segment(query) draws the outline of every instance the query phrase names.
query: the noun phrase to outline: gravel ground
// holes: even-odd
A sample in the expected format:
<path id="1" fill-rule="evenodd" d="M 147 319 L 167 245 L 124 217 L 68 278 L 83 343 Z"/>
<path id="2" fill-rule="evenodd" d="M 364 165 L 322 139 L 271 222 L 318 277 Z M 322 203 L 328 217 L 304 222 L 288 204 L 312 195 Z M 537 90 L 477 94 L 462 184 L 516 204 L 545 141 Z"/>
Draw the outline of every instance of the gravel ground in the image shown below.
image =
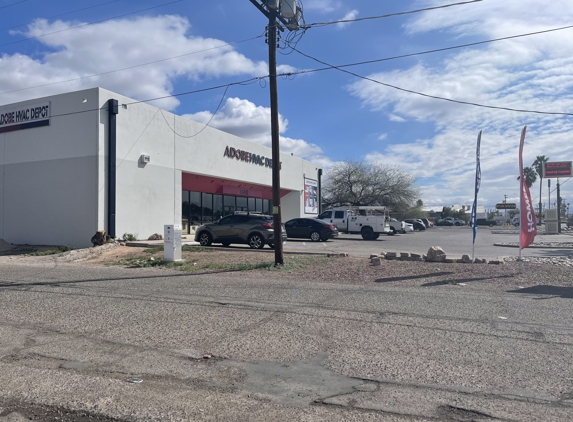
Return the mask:
<path id="1" fill-rule="evenodd" d="M 221 268 L 216 264 L 251 263 L 269 263 L 268 268 L 249 271 L 272 271 L 274 279 L 296 279 L 301 282 L 310 281 L 356 285 L 376 283 L 396 283 L 402 286 L 412 285 L 467 284 L 465 283 L 494 284 L 503 282 L 504 287 L 526 287 L 538 285 L 544 280 L 553 286 L 570 286 L 573 282 L 573 257 L 527 258 L 520 262 L 515 262 L 516 257 L 510 257 L 500 264 L 474 264 L 413 262 L 382 259 L 380 266 L 373 266 L 368 258 L 344 257 L 330 257 L 311 255 L 285 254 L 286 268 L 278 270 L 273 269 L 274 253 L 247 250 L 243 251 L 217 249 L 203 252 L 183 252 L 181 258 L 196 265 L 190 270 L 195 273 L 221 272 Z M 20 263 L 28 265 L 62 265 L 83 266 L 114 265 L 133 266 L 133 258 L 139 258 L 145 263 L 151 258 L 160 262 L 164 252 L 148 253 L 141 248 L 128 247 L 117 244 L 109 244 L 99 247 L 76 250 L 48 256 L 0 256 L 0 262 Z M 206 265 L 213 265 L 213 268 L 205 268 Z"/>

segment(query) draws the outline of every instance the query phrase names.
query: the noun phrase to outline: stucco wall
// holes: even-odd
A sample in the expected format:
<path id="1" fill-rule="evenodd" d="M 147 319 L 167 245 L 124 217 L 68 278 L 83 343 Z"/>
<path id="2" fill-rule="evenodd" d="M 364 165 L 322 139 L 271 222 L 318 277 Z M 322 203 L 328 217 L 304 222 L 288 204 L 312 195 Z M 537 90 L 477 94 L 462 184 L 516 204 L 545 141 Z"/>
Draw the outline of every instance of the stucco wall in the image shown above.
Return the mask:
<path id="1" fill-rule="evenodd" d="M 74 247 L 89 246 L 91 237 L 97 229 L 96 138 L 98 108 L 97 90 L 87 90 L 47 98 L 51 103 L 51 122 L 50 126 L 8 132 L 1 135 L 0 162 L 3 177 L 1 190 L 2 212 L 0 235 L 6 242 L 22 244 L 68 245 Z M 38 103 L 38 99 L 1 107 L 7 109 L 22 105 Z"/>

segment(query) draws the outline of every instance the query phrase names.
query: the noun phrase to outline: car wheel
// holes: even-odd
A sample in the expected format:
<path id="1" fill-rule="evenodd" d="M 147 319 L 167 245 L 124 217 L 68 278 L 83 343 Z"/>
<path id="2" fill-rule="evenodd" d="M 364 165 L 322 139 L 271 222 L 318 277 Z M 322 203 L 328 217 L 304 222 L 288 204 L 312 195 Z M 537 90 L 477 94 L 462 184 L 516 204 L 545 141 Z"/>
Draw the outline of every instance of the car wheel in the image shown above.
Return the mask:
<path id="1" fill-rule="evenodd" d="M 199 242 L 201 246 L 210 246 L 212 243 L 212 236 L 207 232 L 202 232 L 199 236 Z"/>
<path id="2" fill-rule="evenodd" d="M 269 244 L 269 247 L 272 249 L 276 248 L 275 247 L 275 245 L 273 244 Z"/>
<path id="3" fill-rule="evenodd" d="M 321 240 L 320 234 L 316 231 L 312 231 L 310 235 L 310 240 L 314 242 L 317 242 Z"/>
<path id="4" fill-rule="evenodd" d="M 386 233 L 388 234 L 386 235 L 394 235 L 396 234 L 396 230 L 392 227 L 391 226 L 391 231 Z"/>
<path id="5" fill-rule="evenodd" d="M 232 244 L 228 242 L 224 242 L 221 244 L 225 247 L 228 247 Z"/>
<path id="6" fill-rule="evenodd" d="M 364 240 L 374 240 L 374 233 L 372 228 L 370 227 L 366 227 L 362 229 L 361 234 L 361 235 Z"/>
<path id="7" fill-rule="evenodd" d="M 489 226 L 490 228 L 493 227 L 493 224 L 490 223 Z"/>
<path id="8" fill-rule="evenodd" d="M 265 244 L 264 240 L 260 234 L 255 233 L 250 236 L 248 240 L 248 243 L 251 249 L 261 249 L 263 248 Z"/>

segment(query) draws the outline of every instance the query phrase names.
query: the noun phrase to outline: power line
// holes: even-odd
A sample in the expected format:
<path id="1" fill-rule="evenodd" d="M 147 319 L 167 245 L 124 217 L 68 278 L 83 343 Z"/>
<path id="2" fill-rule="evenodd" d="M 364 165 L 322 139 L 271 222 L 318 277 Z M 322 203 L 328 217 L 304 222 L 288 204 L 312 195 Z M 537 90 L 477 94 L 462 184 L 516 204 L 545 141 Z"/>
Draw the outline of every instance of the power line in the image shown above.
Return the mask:
<path id="1" fill-rule="evenodd" d="M 335 24 L 356 22 L 361 21 L 368 20 L 372 20 L 391 17 L 422 12 L 425 11 L 441 9 L 450 7 L 475 3 L 483 1 L 484 0 L 471 0 L 469 1 L 461 2 L 439 6 L 431 7 L 409 11 L 395 13 L 368 17 L 327 22 L 313 23 L 307 26 L 307 28 L 316 27 L 321 27 Z"/>
<path id="2" fill-rule="evenodd" d="M 429 50 L 384 58 L 369 60 L 336 66 L 339 68 L 351 67 L 356 66 L 381 62 L 388 61 L 422 55 L 469 47 L 491 43 L 506 40 L 554 32 L 573 28 L 573 25 L 561 27 L 522 34 L 475 42 L 458 45 L 436 49 Z M 327 68 L 314 70 L 316 71 L 334 68 L 334 66 L 330 66 Z"/>
<path id="3" fill-rule="evenodd" d="M 90 9 L 106 5 L 107 4 L 114 3 L 123 0 L 112 0 L 105 3 L 103 3 L 87 7 L 81 9 L 77 9 L 72 11 L 59 14 L 55 15 L 45 18 L 46 19 L 52 19 L 63 16 Z M 0 28 L 0 30 L 7 30 L 15 28 L 22 26 L 28 25 L 34 21 L 26 23 L 3 28 Z"/>
<path id="4" fill-rule="evenodd" d="M 210 48 L 196 51 L 179 55 L 144 63 L 123 68 L 99 73 L 55 82 L 23 88 L 20 88 L 15 90 L 0 92 L 0 95 L 27 90 L 30 89 L 37 88 L 71 82 L 114 73 L 139 67 L 145 66 L 175 59 L 191 55 L 205 52 L 221 48 L 232 45 L 254 40 L 263 37 L 264 33 L 260 35 L 247 39 L 234 42 L 226 43 L 220 46 Z"/>
<path id="5" fill-rule="evenodd" d="M 341 66 L 337 66 L 331 65 L 312 56 L 306 54 L 293 47 L 293 50 L 302 55 L 329 67 L 310 71 L 306 71 L 285 73 L 286 76 L 314 72 L 322 70 L 327 70 L 334 69 L 351 75 L 357 78 L 365 80 L 384 86 L 401 91 L 428 98 L 460 104 L 474 106 L 484 108 L 503 110 L 516 112 L 529 113 L 548 115 L 554 115 L 573 116 L 573 113 L 555 112 L 549 112 L 533 110 L 519 109 L 497 106 L 487 105 L 466 101 L 452 99 L 424 93 L 400 87 L 373 79 L 341 68 Z"/>
<path id="6" fill-rule="evenodd" d="M 176 133 L 175 127 L 173 128 L 172 129 L 170 125 L 166 118 L 161 109 L 161 113 L 166 123 L 169 128 L 173 133 L 181 138 L 185 138 L 188 139 L 197 136 L 205 130 L 210 124 L 219 110 L 222 104 L 230 85 L 226 87 L 221 99 L 215 111 L 212 115 L 208 122 L 206 123 L 200 131 L 192 135 L 186 136 L 187 135 L 182 135 L 177 132 Z"/>
<path id="7" fill-rule="evenodd" d="M 23 0 L 13 3 L 3 6 L 0 7 L 0 9 L 2 9 L 10 7 L 24 2 L 28 1 L 30 0 Z"/>
<path id="8" fill-rule="evenodd" d="M 97 21 L 82 24 L 64 29 L 48 33 L 45 33 L 37 36 L 25 38 L 24 39 L 11 42 L 10 43 L 0 44 L 0 47 L 10 45 L 44 37 L 50 35 L 63 32 L 82 27 L 95 24 L 100 23 L 114 19 L 150 10 L 180 2 L 187 0 L 175 0 L 170 2 L 148 8 L 142 9 L 132 12 Z"/>

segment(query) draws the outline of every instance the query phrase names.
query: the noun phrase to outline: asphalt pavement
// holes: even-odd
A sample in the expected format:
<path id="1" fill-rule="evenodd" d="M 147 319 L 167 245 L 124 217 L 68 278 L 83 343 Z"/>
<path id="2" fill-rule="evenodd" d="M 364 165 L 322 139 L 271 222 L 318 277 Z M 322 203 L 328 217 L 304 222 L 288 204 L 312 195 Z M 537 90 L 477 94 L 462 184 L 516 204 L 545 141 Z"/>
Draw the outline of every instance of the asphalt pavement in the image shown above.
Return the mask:
<path id="1" fill-rule="evenodd" d="M 532 420 L 565 421 L 573 419 L 573 320 L 571 308 L 572 287 L 562 287 L 559 293 L 522 289 L 506 277 L 501 283 L 454 285 L 396 282 L 349 285 L 285 278 L 278 280 L 259 271 L 195 275 L 151 269 L 58 265 L 17 265 L 4 261 L 0 268 L 0 422 L 25 421 L 32 409 L 37 420 L 84 421 L 213 421 L 217 420 L 280 421 L 406 421 Z"/>
<path id="2" fill-rule="evenodd" d="M 378 240 L 369 241 L 363 240 L 360 235 L 341 234 L 338 238 L 323 242 L 312 242 L 307 239 L 289 239 L 284 245 L 284 252 L 307 252 L 346 253 L 352 256 L 363 257 L 373 253 L 388 252 L 405 252 L 421 254 L 426 254 L 429 248 L 433 246 L 439 246 L 444 249 L 448 257 L 459 258 L 466 253 L 471 257 L 473 252 L 476 258 L 496 259 L 508 256 L 519 256 L 519 249 L 515 247 L 495 246 L 502 244 L 517 244 L 520 236 L 516 230 L 507 230 L 499 228 L 479 227 L 477 233 L 475 244 L 473 244 L 473 230 L 468 226 L 454 227 L 436 227 L 423 231 L 405 234 L 397 234 L 393 236 L 381 235 Z M 522 257 L 529 257 L 569 256 L 573 254 L 573 249 L 553 248 L 536 248 L 530 247 L 522 250 Z M 536 242 L 556 243 L 563 242 L 573 242 L 573 235 L 564 233 L 557 235 L 537 234 Z M 231 247 L 242 248 L 240 244 Z"/>

